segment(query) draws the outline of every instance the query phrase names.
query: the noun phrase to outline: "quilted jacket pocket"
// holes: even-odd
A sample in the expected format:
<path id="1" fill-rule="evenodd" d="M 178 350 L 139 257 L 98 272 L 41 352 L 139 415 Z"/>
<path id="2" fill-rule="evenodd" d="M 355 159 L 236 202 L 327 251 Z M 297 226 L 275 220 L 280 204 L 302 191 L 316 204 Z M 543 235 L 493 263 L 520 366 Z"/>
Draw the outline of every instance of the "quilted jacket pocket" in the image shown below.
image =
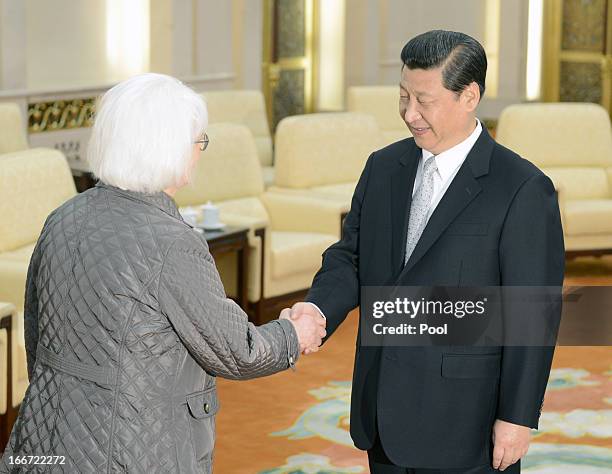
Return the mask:
<path id="1" fill-rule="evenodd" d="M 189 395 L 186 398 L 189 415 L 189 425 L 192 444 L 196 461 L 198 468 L 201 472 L 209 473 L 211 470 L 215 436 L 215 419 L 214 415 L 218 412 L 219 406 L 216 388 L 214 388 L 204 392 L 200 392 Z"/>
<path id="2" fill-rule="evenodd" d="M 216 414 L 219 408 L 219 404 L 217 395 L 216 386 L 215 388 L 202 392 L 195 393 L 187 396 L 186 398 L 189 410 L 193 418 L 199 419 L 208 417 Z"/>

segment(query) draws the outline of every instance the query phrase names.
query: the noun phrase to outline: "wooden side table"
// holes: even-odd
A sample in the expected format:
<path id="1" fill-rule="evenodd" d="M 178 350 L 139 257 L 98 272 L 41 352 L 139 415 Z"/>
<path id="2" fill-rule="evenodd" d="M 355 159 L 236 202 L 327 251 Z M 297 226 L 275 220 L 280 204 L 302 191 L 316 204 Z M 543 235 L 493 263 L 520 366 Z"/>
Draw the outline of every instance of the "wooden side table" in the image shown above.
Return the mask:
<path id="1" fill-rule="evenodd" d="M 221 230 L 204 230 L 204 236 L 208 244 L 210 252 L 215 258 L 226 253 L 237 252 L 237 302 L 248 315 L 248 231 L 248 227 L 228 226 Z"/>

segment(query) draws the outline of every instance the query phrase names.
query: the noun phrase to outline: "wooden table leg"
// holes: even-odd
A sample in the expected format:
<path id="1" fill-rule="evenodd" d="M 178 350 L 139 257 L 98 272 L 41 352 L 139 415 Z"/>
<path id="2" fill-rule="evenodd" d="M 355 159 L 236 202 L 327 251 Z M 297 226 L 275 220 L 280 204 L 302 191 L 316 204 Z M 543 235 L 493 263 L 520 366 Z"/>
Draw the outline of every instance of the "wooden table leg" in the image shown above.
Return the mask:
<path id="1" fill-rule="evenodd" d="M 248 239 L 245 238 L 244 244 L 238 252 L 238 269 L 237 276 L 238 280 L 237 284 L 238 302 L 246 313 L 248 309 L 248 252 L 249 254 L 248 245 Z"/>

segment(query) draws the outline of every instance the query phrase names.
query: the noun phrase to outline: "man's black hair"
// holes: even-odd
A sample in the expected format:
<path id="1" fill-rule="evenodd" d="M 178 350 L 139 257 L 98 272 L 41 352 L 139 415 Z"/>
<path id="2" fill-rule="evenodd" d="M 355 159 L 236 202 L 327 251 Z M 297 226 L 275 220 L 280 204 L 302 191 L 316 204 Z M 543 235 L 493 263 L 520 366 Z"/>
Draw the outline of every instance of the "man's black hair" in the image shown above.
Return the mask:
<path id="1" fill-rule="evenodd" d="M 401 59 L 404 66 L 410 69 L 430 69 L 442 66 L 442 81 L 445 88 L 459 94 L 472 82 L 476 82 L 480 90 L 480 97 L 484 96 L 487 64 L 486 54 L 481 44 L 470 36 L 463 33 L 443 30 L 432 30 L 412 38 L 403 48 L 401 54 Z"/>

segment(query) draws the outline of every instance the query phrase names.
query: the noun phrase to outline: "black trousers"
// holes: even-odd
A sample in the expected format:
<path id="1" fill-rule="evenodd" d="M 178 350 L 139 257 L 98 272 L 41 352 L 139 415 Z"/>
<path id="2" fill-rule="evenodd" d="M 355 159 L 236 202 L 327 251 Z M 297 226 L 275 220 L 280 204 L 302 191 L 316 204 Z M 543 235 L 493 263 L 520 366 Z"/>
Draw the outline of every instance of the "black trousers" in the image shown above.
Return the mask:
<path id="1" fill-rule="evenodd" d="M 493 468 L 490 464 L 468 468 L 450 469 L 436 469 L 414 468 L 401 467 L 393 464 L 388 458 L 380 442 L 378 436 L 375 444 L 368 452 L 369 465 L 371 474 L 494 474 L 502 472 Z M 520 474 L 520 461 L 508 467 L 503 473 L 506 474 Z"/>

